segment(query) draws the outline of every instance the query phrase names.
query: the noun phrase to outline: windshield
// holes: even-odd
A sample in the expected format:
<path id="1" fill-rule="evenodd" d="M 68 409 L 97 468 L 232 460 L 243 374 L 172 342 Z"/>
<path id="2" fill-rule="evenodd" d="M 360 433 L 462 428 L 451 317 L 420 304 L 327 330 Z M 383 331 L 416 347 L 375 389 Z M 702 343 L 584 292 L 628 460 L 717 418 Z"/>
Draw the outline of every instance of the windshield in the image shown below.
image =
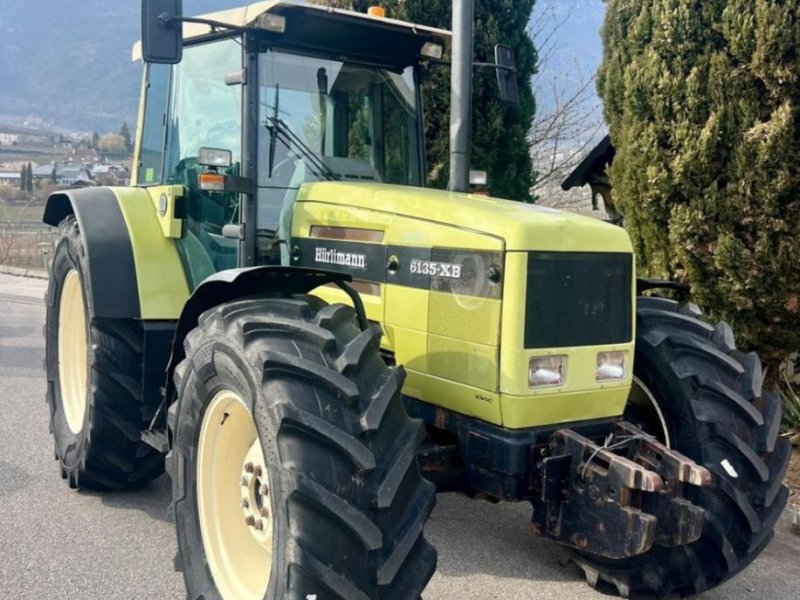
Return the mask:
<path id="1" fill-rule="evenodd" d="M 409 67 L 401 74 L 378 68 L 325 59 L 268 51 L 261 55 L 259 70 L 260 91 L 258 169 L 258 229 L 276 231 L 282 206 L 287 198 L 293 196 L 300 184 L 322 178 L 367 182 L 371 181 L 417 186 L 421 184 L 421 160 L 416 87 L 413 68 Z M 279 136 L 269 124 L 279 118 L 292 136 Z M 320 169 L 319 160 L 325 168 Z"/>

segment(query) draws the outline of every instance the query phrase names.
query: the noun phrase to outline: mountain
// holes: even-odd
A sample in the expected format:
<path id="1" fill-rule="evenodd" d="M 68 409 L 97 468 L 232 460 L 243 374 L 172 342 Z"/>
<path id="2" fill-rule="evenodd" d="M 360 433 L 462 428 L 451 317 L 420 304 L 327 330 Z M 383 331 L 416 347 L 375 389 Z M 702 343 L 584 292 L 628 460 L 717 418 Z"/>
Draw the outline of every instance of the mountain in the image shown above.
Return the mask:
<path id="1" fill-rule="evenodd" d="M 22 117 L 34 115 L 63 127 L 80 130 L 117 131 L 123 121 L 134 124 L 139 94 L 141 63 L 131 63 L 130 48 L 140 35 L 140 0 L 66 0 L 2 0 L 0 7 L 0 116 Z M 598 34 L 603 12 L 603 0 L 539 0 L 536 11 L 549 10 L 566 19 L 557 32 L 558 51 L 539 78 L 545 80 L 549 73 L 569 72 L 577 59 L 590 73 L 595 71 L 601 53 Z M 184 13 L 191 15 L 243 5 L 247 0 L 184 0 Z M 547 97 L 539 97 L 540 104 L 546 105 Z"/>
<path id="2" fill-rule="evenodd" d="M 0 115 L 15 116 L 35 115 L 64 127 L 82 130 L 117 131 L 124 120 L 134 124 L 140 89 L 141 63 L 131 62 L 131 47 L 140 36 L 140 2 L 136 0 L 87 0 L 60 2 L 53 0 L 3 0 L 0 9 Z M 185 0 L 184 5 L 185 14 L 196 14 L 243 4 L 240 0 Z"/>

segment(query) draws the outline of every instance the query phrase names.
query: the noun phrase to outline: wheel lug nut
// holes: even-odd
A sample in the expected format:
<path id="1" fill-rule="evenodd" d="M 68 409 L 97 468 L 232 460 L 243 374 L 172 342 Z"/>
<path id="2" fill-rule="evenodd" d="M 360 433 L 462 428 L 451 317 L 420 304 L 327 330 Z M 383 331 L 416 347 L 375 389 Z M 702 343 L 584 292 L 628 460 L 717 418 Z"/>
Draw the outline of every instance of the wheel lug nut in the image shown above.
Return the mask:
<path id="1" fill-rule="evenodd" d="M 264 523 L 263 522 L 260 518 L 259 520 L 255 522 L 255 529 L 258 531 L 263 531 L 264 527 Z"/>
<path id="2" fill-rule="evenodd" d="M 241 506 L 246 509 L 249 508 L 249 502 L 247 499 L 243 498 L 241 502 Z"/>
<path id="3" fill-rule="evenodd" d="M 248 515 L 245 520 L 245 523 L 250 527 L 254 527 L 256 524 L 255 517 L 252 515 Z"/>
<path id="4" fill-rule="evenodd" d="M 253 473 L 255 477 L 259 478 L 263 475 L 263 471 L 261 466 L 255 466 L 253 470 Z"/>
<path id="5" fill-rule="evenodd" d="M 263 484 L 260 489 L 260 493 L 265 496 L 268 495 L 269 495 L 269 488 L 267 484 Z"/>
<path id="6" fill-rule="evenodd" d="M 245 464 L 244 469 L 246 473 L 251 473 L 251 475 L 254 471 L 254 466 L 252 462 L 249 462 Z"/>
<path id="7" fill-rule="evenodd" d="M 269 518 L 269 511 L 266 507 L 262 507 L 260 511 L 261 516 L 266 519 L 267 518 Z"/>
<path id="8" fill-rule="evenodd" d="M 242 477 L 241 481 L 241 485 L 244 487 L 248 487 L 249 483 L 248 478 L 246 477 Z"/>

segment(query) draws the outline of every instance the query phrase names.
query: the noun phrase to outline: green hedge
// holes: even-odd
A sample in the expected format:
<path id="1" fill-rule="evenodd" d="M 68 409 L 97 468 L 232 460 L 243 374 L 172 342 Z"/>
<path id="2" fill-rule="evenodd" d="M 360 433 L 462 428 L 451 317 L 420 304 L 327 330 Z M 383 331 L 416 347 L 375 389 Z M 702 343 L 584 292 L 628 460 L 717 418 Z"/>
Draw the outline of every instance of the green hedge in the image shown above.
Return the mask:
<path id="1" fill-rule="evenodd" d="M 800 71 L 800 0 L 609 0 L 603 32 L 604 58 L 597 81 L 617 155 L 611 172 L 616 202 L 633 239 L 642 272 L 655 276 L 666 276 L 691 283 L 693 299 L 712 315 L 732 323 L 742 345 L 759 351 L 767 362 L 775 364 L 800 346 Z"/>

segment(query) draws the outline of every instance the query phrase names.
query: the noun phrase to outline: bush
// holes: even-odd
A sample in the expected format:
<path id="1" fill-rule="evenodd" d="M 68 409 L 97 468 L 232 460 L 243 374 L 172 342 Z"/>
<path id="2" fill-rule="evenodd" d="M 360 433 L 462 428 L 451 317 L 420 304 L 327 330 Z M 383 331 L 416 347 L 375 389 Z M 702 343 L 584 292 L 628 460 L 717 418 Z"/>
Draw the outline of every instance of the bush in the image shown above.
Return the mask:
<path id="1" fill-rule="evenodd" d="M 788 360 L 782 365 L 779 389 L 783 402 L 783 411 L 782 432 L 791 442 L 794 446 L 800 446 L 800 372 L 798 372 L 796 366 L 800 358 L 796 355 Z"/>
<path id="2" fill-rule="evenodd" d="M 616 203 L 632 236 L 641 269 L 646 274 L 683 280 L 691 285 L 694 300 L 712 316 L 732 323 L 743 346 L 757 350 L 773 366 L 800 346 L 800 82 L 800 0 L 609 0 L 603 34 L 605 48 L 598 83 L 617 156 L 611 171 Z"/>

